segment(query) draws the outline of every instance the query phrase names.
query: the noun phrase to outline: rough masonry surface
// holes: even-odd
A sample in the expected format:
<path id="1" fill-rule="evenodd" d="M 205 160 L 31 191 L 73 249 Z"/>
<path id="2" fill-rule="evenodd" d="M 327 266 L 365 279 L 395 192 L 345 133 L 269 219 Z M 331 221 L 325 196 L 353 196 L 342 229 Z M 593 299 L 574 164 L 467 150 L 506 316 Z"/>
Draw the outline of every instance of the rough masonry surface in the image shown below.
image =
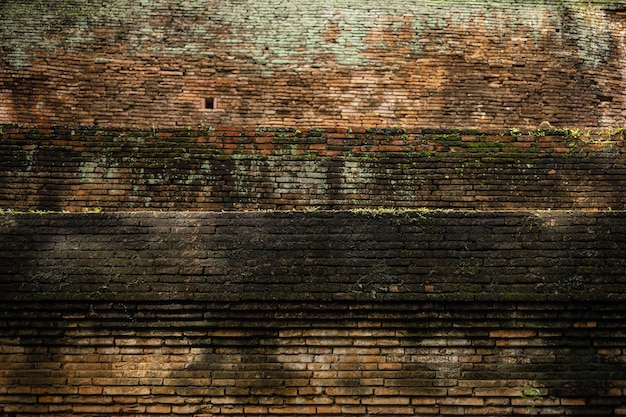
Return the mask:
<path id="1" fill-rule="evenodd" d="M 624 413 L 625 344 L 623 299 L 626 289 L 623 282 L 626 216 L 622 213 L 538 212 L 381 212 L 167 213 L 5 214 L 1 216 L 0 411 L 7 415 L 288 415 L 524 415 L 532 408 L 544 415 L 616 415 Z M 530 389 L 540 393 L 542 400 L 522 397 Z"/>
<path id="2" fill-rule="evenodd" d="M 0 208 L 18 210 L 212 210 L 400 208 L 438 208 L 496 210 L 513 209 L 626 210 L 623 194 L 626 184 L 626 147 L 622 128 L 590 131 L 564 129 L 520 131 L 512 128 L 496 131 L 384 128 L 305 129 L 258 127 L 254 129 L 218 128 L 197 129 L 145 130 L 83 128 L 37 128 L 6 125 L 0 137 L 0 151 L 4 155 L 0 167 Z"/>
<path id="3" fill-rule="evenodd" d="M 195 126 L 199 124 L 239 126 L 252 125 L 315 127 L 355 126 L 496 127 L 536 127 L 547 121 L 558 127 L 604 127 L 624 124 L 626 117 L 624 36 L 625 32 L 624 1 L 557 0 L 553 1 L 402 1 L 398 0 L 338 1 L 240 0 L 236 1 L 108 0 L 100 2 L 20 0 L 5 2 L 0 10 L 0 66 L 0 123 L 151 127 Z"/>
<path id="4" fill-rule="evenodd" d="M 279 0 L 102 0 L 11 0 L 0 4 L 0 416 L 121 416 L 379 415 L 392 416 L 626 415 L 626 234 L 624 126 L 626 122 L 626 1 L 550 0 L 297 1 Z"/>

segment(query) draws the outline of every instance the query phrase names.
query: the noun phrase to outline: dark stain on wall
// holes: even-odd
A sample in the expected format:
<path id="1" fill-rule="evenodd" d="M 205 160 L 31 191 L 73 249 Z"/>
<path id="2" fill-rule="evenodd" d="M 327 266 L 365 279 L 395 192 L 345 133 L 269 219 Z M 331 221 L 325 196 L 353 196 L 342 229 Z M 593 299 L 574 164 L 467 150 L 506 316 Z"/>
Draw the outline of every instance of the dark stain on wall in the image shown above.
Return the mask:
<path id="1" fill-rule="evenodd" d="M 527 413 L 528 405 L 549 413 L 611 415 L 623 408 L 623 307 L 623 213 L 542 212 L 382 211 L 351 212 L 144 213 L 3 214 L 1 292 L 2 296 L 0 366 L 2 412 L 26 415 L 85 415 L 101 412 L 129 415 L 148 413 L 241 415 L 260 414 L 459 414 L 466 411 L 504 415 Z M 537 388 L 544 399 L 536 402 L 520 396 L 526 388 Z"/>

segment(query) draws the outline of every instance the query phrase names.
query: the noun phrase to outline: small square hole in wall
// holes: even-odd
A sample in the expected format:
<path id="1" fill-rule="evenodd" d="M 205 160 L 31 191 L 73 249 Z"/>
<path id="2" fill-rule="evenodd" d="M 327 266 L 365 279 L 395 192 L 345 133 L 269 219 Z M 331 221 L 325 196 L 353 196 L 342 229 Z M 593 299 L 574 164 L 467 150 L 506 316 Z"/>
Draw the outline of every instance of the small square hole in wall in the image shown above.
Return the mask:
<path id="1" fill-rule="evenodd" d="M 208 98 L 203 98 L 201 101 L 201 109 L 204 110 L 212 110 L 217 108 L 217 99 L 213 97 L 206 97 Z"/>

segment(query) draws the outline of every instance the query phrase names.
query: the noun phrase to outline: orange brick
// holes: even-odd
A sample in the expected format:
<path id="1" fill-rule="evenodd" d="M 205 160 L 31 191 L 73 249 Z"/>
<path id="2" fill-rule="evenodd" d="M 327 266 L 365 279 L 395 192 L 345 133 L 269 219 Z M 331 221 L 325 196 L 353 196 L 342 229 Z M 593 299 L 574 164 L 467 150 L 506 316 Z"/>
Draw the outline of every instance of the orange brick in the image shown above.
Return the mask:
<path id="1" fill-rule="evenodd" d="M 380 414 L 385 415 L 413 415 L 414 411 L 412 407 L 385 406 L 367 406 L 367 414 L 378 415 Z"/>
<path id="2" fill-rule="evenodd" d="M 269 413 L 274 414 L 281 414 L 302 415 L 314 415 L 316 412 L 316 406 L 273 406 L 269 408 Z"/>
<path id="3" fill-rule="evenodd" d="M 410 398 L 406 397 L 364 397 L 361 402 L 364 405 L 406 405 L 410 404 Z"/>
<path id="4" fill-rule="evenodd" d="M 171 411 L 175 414 L 195 414 L 200 410 L 200 406 L 184 405 L 179 405 L 175 406 L 172 406 Z"/>
<path id="5" fill-rule="evenodd" d="M 465 398 L 462 397 L 458 398 L 440 398 L 438 401 L 439 404 L 444 405 L 451 405 L 472 406 L 480 406 L 484 405 L 484 399 L 480 398 L 473 398 L 469 397 Z"/>
<path id="6" fill-rule="evenodd" d="M 337 405 L 329 405 L 327 406 L 318 406 L 316 410 L 316 414 L 342 414 L 342 407 Z"/>
<path id="7" fill-rule="evenodd" d="M 122 408 L 123 407 L 115 405 L 73 405 L 72 410 L 75 413 L 82 413 L 89 414 L 87 413 L 98 414 L 119 414 Z"/>
<path id="8" fill-rule="evenodd" d="M 493 330 L 489 332 L 489 336 L 495 338 L 529 338 L 537 336 L 537 332 L 533 330 Z"/>
<path id="9" fill-rule="evenodd" d="M 149 413 L 157 414 L 161 413 L 166 414 L 164 413 L 169 413 L 172 411 L 172 407 L 168 406 L 160 405 L 150 405 L 146 407 L 146 412 Z"/>
<path id="10" fill-rule="evenodd" d="M 254 414 L 267 415 L 269 411 L 268 407 L 264 406 L 244 406 L 244 410 L 245 414 Z"/>

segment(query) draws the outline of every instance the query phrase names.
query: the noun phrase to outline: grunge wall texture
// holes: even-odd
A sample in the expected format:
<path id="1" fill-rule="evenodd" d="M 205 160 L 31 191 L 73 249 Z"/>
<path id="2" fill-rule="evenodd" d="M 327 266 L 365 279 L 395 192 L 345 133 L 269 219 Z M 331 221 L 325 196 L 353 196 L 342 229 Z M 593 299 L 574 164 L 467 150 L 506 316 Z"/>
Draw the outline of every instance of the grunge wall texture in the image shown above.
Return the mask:
<path id="1" fill-rule="evenodd" d="M 515 209 L 598 210 L 622 210 L 626 208 L 623 196 L 626 185 L 626 146 L 623 129 L 608 129 L 588 132 L 568 130 L 494 131 L 390 128 L 346 129 L 241 128 L 146 130 L 82 128 L 63 128 L 45 129 L 10 125 L 0 136 L 0 208 L 7 210 L 174 210 L 236 210 L 398 208 L 509 210 Z"/>
<path id="2" fill-rule="evenodd" d="M 556 415 L 605 416 L 626 415 L 626 267 L 624 46 L 626 3 L 615 1 L 328 1 L 106 0 L 102 2 L 0 1 L 0 416 L 188 415 L 192 416 L 307 415 L 461 416 Z"/>
<path id="3" fill-rule="evenodd" d="M 260 125 L 298 127 L 371 126 L 476 127 L 535 127 L 545 121 L 559 127 L 606 127 L 625 123 L 625 2 L 619 1 L 554 0 L 550 1 L 483 1 L 402 0 L 340 1 L 239 0 L 141 1 L 106 0 L 102 2 L 15 0 L 2 2 L 0 37 L 0 117 L 5 123 L 131 126 Z M 213 99 L 212 109 L 204 109 L 203 99 Z"/>
<path id="4" fill-rule="evenodd" d="M 573 130 L 493 133 L 388 129 L 343 130 L 262 128 L 247 130 L 109 130 L 5 126 L 2 141 L 3 212 L 0 219 L 0 411 L 8 416 L 75 415 L 479 415 L 622 415 L 626 413 L 625 238 L 623 133 L 620 129 L 580 135 Z M 521 396 L 532 389 L 541 400 Z"/>
<path id="5" fill-rule="evenodd" d="M 0 410 L 9 415 L 438 415 L 524 415 L 533 404 L 542 415 L 614 415 L 626 412 L 623 390 L 626 384 L 624 319 L 626 220 L 624 213 L 553 212 L 381 211 L 377 212 L 170 212 L 55 214 L 7 214 L 0 216 L 2 247 L 0 341 Z M 536 387 L 544 400 L 521 398 L 522 392 Z"/>

